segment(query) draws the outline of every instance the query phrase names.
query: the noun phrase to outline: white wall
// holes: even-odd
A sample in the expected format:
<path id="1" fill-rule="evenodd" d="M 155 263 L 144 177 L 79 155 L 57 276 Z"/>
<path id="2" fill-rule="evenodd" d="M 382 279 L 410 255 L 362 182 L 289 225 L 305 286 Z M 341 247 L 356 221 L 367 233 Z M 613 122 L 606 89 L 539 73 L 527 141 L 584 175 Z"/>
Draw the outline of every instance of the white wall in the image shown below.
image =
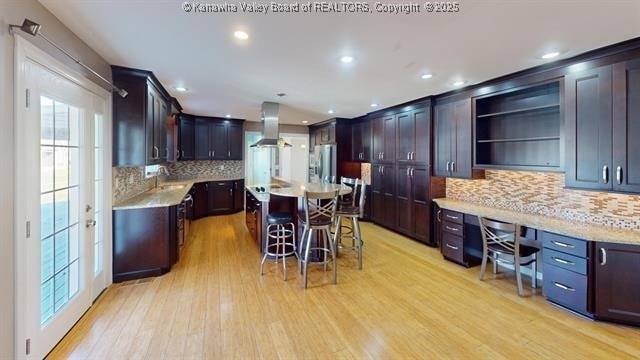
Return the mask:
<path id="1" fill-rule="evenodd" d="M 0 320 L 0 359 L 9 359 L 14 357 L 14 270 L 13 203 L 14 181 L 13 91 L 13 73 L 14 41 L 8 30 L 8 24 L 21 24 L 25 17 L 42 24 L 42 32 L 73 54 L 77 54 L 84 62 L 110 80 L 111 76 L 109 64 L 77 37 L 36 0 L 0 0 L 0 114 L 0 147 L 2 176 L 0 176 Z M 89 74 L 83 69 L 39 38 L 26 37 L 27 39 L 57 59 L 84 74 Z M 103 85 L 92 76 L 87 76 L 98 84 Z"/>

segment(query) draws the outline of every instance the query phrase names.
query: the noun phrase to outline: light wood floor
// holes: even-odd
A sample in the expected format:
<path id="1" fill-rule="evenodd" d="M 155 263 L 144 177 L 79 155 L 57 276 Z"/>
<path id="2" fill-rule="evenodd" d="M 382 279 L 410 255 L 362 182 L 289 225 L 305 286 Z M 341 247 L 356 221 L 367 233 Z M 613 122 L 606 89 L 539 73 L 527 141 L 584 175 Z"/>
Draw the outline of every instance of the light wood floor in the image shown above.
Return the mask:
<path id="1" fill-rule="evenodd" d="M 310 272 L 310 289 L 303 290 L 295 273 L 296 260 L 289 260 L 290 280 L 283 282 L 280 268 L 268 262 L 265 276 L 259 277 L 259 251 L 244 228 L 244 214 L 206 218 L 193 223 L 191 240 L 179 263 L 170 273 L 162 277 L 110 287 L 105 293 L 51 353 L 50 358 L 124 359 L 129 358 L 224 358 L 247 359 L 302 358 L 306 359 L 353 358 L 387 359 L 392 358 L 540 358 L 585 359 L 640 358 L 640 329 L 595 322 L 578 317 L 547 303 L 540 294 L 519 298 L 511 277 L 478 281 L 478 268 L 467 269 L 443 260 L 438 251 L 368 223 L 364 223 L 362 228 L 365 241 L 364 271 L 357 271 L 354 254 L 344 253 L 339 260 L 338 285 L 329 284 L 331 271 L 324 272 L 319 268 Z"/>

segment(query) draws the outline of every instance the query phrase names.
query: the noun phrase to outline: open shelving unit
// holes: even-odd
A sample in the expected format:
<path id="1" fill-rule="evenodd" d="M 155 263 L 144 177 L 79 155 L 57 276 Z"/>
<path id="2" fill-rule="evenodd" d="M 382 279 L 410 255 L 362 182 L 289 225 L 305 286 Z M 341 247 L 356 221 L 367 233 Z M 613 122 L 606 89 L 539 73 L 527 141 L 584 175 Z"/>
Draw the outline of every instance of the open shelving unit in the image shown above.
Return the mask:
<path id="1" fill-rule="evenodd" d="M 474 98 L 474 168 L 487 168 L 550 171 L 561 171 L 561 90 L 560 80 L 553 81 Z"/>

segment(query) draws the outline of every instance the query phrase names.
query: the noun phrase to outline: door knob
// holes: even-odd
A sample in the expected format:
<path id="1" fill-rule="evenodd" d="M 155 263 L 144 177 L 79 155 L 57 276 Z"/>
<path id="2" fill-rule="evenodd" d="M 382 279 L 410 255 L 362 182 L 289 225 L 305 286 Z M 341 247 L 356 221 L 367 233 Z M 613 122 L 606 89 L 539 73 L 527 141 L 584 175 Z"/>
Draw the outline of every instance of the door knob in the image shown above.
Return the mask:
<path id="1" fill-rule="evenodd" d="M 96 220 L 92 219 L 88 219 L 86 222 L 86 228 L 95 227 L 96 225 Z"/>

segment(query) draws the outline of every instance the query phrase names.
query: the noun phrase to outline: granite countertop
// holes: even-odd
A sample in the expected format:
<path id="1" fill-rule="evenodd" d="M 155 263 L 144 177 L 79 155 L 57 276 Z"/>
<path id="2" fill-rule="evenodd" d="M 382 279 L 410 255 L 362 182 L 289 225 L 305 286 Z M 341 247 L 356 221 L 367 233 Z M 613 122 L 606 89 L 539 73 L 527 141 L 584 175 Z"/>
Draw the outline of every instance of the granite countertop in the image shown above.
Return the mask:
<path id="1" fill-rule="evenodd" d="M 254 185 L 246 186 L 246 189 L 251 192 L 254 197 L 262 202 L 268 202 L 271 194 L 272 195 L 287 197 L 304 197 L 304 191 L 307 190 L 314 192 L 329 192 L 338 190 L 340 195 L 350 194 L 352 190 L 350 187 L 339 184 L 330 184 L 308 183 L 277 177 L 273 177 L 270 184 Z M 265 192 L 257 192 L 255 187 L 265 187 Z"/>
<path id="2" fill-rule="evenodd" d="M 473 215 L 478 215 L 506 222 L 515 223 L 532 228 L 591 241 L 631 244 L 640 245 L 640 231 L 635 231 L 585 223 L 577 223 L 573 221 L 563 219 L 540 215 L 524 213 L 506 209 L 490 207 L 484 205 L 446 198 L 433 199 L 442 208 Z"/>
<path id="3" fill-rule="evenodd" d="M 214 181 L 222 181 L 241 180 L 244 178 L 232 177 L 199 177 L 190 179 L 174 179 L 165 181 L 158 184 L 158 188 L 152 189 L 120 202 L 113 205 L 113 210 L 138 209 L 143 208 L 166 207 L 180 204 L 195 183 Z M 163 190 L 161 186 L 175 186 L 175 188 Z"/>

